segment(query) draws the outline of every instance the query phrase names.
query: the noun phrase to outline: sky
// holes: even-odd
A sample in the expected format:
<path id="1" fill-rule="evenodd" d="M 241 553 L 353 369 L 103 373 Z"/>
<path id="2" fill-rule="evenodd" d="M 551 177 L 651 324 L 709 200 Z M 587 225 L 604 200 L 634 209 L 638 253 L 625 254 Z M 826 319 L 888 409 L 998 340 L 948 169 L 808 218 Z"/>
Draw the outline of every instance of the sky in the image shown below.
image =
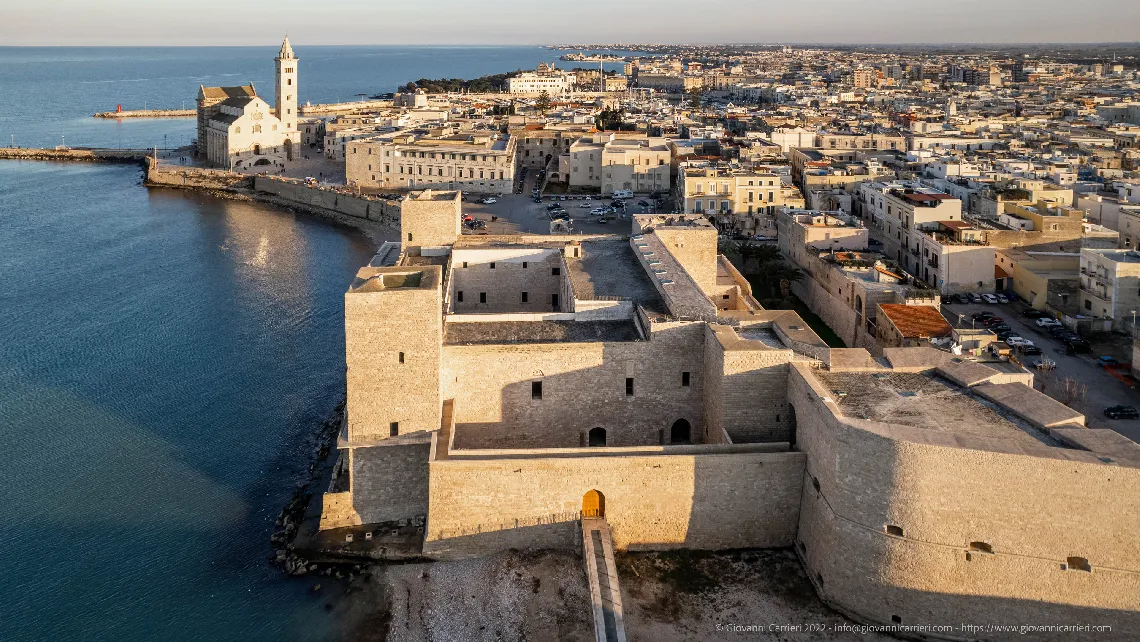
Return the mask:
<path id="1" fill-rule="evenodd" d="M 932 43 L 1124 42 L 1140 40 L 1140 0 L 741 0 L 576 0 L 569 2 L 529 0 L 229 0 L 0 0 L 0 45 L 264 45 L 279 41 L 286 31 L 294 43 L 306 45 L 503 44 L 626 43 Z"/>

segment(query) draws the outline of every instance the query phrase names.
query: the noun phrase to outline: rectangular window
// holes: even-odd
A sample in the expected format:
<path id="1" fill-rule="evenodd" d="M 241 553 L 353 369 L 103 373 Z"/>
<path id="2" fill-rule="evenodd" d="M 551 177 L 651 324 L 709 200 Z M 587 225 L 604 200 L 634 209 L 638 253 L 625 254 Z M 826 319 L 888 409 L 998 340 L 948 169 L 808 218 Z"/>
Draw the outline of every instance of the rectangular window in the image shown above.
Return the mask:
<path id="1" fill-rule="evenodd" d="M 521 295 L 521 302 L 523 303 L 527 303 L 528 301 L 528 293 L 526 292 L 522 292 Z"/>
<path id="2" fill-rule="evenodd" d="M 626 378 L 625 382 L 626 396 L 634 396 L 634 378 Z"/>
<path id="3" fill-rule="evenodd" d="M 480 292 L 479 298 L 480 296 L 480 298 L 479 302 L 485 304 L 487 300 L 486 292 Z"/>
<path id="4" fill-rule="evenodd" d="M 489 264 L 489 268 L 493 270 L 496 266 L 495 262 L 490 262 Z"/>
<path id="5" fill-rule="evenodd" d="M 542 381 L 533 381 L 531 387 L 532 399 L 538 400 L 542 399 Z"/>
<path id="6" fill-rule="evenodd" d="M 403 352 L 399 352 L 398 355 L 398 359 L 400 364 L 406 363 L 405 362 L 405 353 Z"/>
<path id="7" fill-rule="evenodd" d="M 390 422 L 390 436 L 393 437 L 398 436 L 399 432 L 399 422 Z"/>
<path id="8" fill-rule="evenodd" d="M 408 232 L 408 239 L 407 239 L 410 243 L 413 239 L 413 233 Z"/>
<path id="9" fill-rule="evenodd" d="M 681 383 L 682 387 L 690 387 L 690 372 L 682 372 Z"/>
<path id="10" fill-rule="evenodd" d="M 463 269 L 468 267 L 468 262 L 464 261 L 462 264 Z"/>
<path id="11" fill-rule="evenodd" d="M 463 291 L 457 291 L 457 301 L 459 302 L 463 302 Z"/>
<path id="12" fill-rule="evenodd" d="M 524 261 L 523 263 L 522 261 L 522 266 L 524 269 L 528 267 L 528 262 Z"/>
<path id="13" fill-rule="evenodd" d="M 551 274 L 556 276 L 560 275 L 560 268 L 555 266 L 552 270 Z"/>

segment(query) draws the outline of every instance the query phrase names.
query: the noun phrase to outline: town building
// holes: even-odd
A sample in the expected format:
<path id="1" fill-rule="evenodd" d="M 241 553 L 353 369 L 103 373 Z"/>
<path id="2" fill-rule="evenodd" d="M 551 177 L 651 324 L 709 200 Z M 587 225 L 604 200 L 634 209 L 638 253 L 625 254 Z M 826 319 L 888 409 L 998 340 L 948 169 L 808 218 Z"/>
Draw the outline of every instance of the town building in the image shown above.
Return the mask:
<path id="1" fill-rule="evenodd" d="M 552 65 L 540 63 L 535 72 L 523 72 L 513 77 L 508 80 L 508 91 L 512 94 L 537 94 L 546 93 L 550 95 L 570 93 L 576 88 L 576 78 L 574 74 L 557 69 Z"/>
<path id="2" fill-rule="evenodd" d="M 496 131 L 482 130 L 448 132 L 441 130 L 435 135 L 410 130 L 353 141 L 346 144 L 346 178 L 349 184 L 368 189 L 394 190 L 431 189 L 457 189 L 479 193 L 500 193 L 513 191 L 516 162 L 516 138 Z"/>
<path id="3" fill-rule="evenodd" d="M 568 177 L 568 183 L 571 188 L 596 188 L 604 195 L 610 195 L 619 190 L 628 190 L 635 193 L 668 192 L 671 184 L 671 151 L 663 138 L 652 138 L 642 135 L 628 135 L 610 132 L 603 132 L 580 138 L 570 145 L 568 152 L 560 159 L 560 174 Z"/>
<path id="4" fill-rule="evenodd" d="M 1089 249 L 1081 249 L 1080 268 L 1080 314 L 1103 320 L 1102 327 L 1097 329 L 1133 332 L 1136 316 L 1140 309 L 1140 252 L 1133 250 Z"/>

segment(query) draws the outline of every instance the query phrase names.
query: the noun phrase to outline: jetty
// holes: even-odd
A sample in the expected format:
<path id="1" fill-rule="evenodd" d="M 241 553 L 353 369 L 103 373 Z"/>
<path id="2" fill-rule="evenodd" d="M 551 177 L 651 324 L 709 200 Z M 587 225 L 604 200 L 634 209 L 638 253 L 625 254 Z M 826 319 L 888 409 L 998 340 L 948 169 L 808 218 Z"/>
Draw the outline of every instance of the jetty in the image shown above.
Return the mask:
<path id="1" fill-rule="evenodd" d="M 144 109 L 142 110 L 119 110 L 94 113 L 94 117 L 108 119 L 137 118 L 195 118 L 198 112 L 194 109 Z"/>
<path id="2" fill-rule="evenodd" d="M 86 162 L 132 163 L 141 163 L 154 154 L 154 149 L 81 148 L 28 148 L 6 147 L 0 149 L 0 159 L 19 160 L 36 160 Z"/>

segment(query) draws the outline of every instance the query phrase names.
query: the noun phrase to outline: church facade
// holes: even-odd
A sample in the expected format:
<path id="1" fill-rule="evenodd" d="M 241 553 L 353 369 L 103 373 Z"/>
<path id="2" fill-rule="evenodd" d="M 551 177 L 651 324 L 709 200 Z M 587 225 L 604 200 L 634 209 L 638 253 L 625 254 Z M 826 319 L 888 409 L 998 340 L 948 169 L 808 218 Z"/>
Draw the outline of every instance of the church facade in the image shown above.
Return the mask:
<path id="1" fill-rule="evenodd" d="M 299 152 L 300 133 L 297 127 L 297 93 L 298 61 L 286 36 L 275 60 L 275 102 L 272 106 L 259 96 L 253 84 L 236 87 L 200 87 L 198 98 L 198 131 L 197 152 L 215 166 L 233 170 L 278 166 L 293 160 Z"/>

